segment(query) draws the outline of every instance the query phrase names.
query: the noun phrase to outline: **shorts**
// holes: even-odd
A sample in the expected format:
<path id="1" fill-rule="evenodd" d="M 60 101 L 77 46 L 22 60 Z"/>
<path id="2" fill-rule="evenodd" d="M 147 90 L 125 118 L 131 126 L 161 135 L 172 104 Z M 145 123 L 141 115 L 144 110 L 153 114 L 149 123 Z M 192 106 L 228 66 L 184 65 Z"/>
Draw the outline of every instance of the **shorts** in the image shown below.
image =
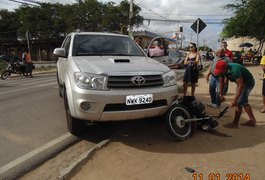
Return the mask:
<path id="1" fill-rule="evenodd" d="M 252 84 L 254 85 L 250 85 L 249 87 L 249 85 L 245 87 L 243 91 L 239 97 L 238 101 L 237 102 L 237 106 L 239 107 L 243 107 L 243 106 L 248 104 L 248 98 L 250 93 L 254 87 L 255 83 Z"/>
<path id="2" fill-rule="evenodd" d="M 262 95 L 265 96 L 265 79 L 263 79 L 262 90 Z"/>

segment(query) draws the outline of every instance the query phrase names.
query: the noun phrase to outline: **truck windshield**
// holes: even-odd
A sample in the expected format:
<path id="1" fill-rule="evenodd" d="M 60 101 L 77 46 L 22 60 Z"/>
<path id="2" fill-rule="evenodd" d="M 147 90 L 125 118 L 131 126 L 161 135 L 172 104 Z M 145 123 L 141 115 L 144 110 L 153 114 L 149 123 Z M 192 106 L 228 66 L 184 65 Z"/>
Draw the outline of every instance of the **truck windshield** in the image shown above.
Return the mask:
<path id="1" fill-rule="evenodd" d="M 73 52 L 73 56 L 145 56 L 141 49 L 137 45 L 131 38 L 127 37 L 118 36 L 102 35 L 76 35 L 74 39 Z"/>

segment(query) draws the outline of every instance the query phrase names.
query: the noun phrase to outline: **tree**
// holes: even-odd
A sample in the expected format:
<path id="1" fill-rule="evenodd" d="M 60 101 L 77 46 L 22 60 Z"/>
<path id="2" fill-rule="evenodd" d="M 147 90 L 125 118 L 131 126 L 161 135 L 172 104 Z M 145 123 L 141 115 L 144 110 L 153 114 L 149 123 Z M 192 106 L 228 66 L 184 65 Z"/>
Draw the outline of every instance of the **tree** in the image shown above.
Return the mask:
<path id="1" fill-rule="evenodd" d="M 20 23 L 18 17 L 16 13 L 7 11 L 8 10 L 0 10 L 0 44 L 9 42 L 13 42 L 17 40 L 18 33 L 17 30 L 20 26 Z"/>
<path id="2" fill-rule="evenodd" d="M 39 51 L 45 47 L 51 49 L 52 47 L 61 43 L 66 34 L 79 29 L 82 31 L 95 31 L 93 32 L 101 31 L 106 28 L 109 31 L 120 31 L 121 27 L 127 27 L 129 22 L 129 2 L 126 0 L 120 2 L 120 4 L 116 4 L 113 2 L 103 3 L 96 0 L 77 0 L 76 3 L 63 5 L 58 3 L 54 4 L 48 3 L 42 3 L 38 6 L 34 6 L 32 7 L 24 5 L 21 6 L 13 12 L 9 12 L 6 10 L 0 10 L 1 19 L 0 20 L 0 44 L 4 40 L 8 41 L 21 39 L 25 46 L 26 40 L 25 33 L 30 32 L 30 40 L 35 43 L 35 49 L 37 46 Z M 137 27 L 143 23 L 143 17 L 139 15 L 141 8 L 134 4 L 134 15 L 132 25 Z"/>
<path id="3" fill-rule="evenodd" d="M 258 49 L 259 53 L 263 47 L 263 43 L 265 42 L 265 4 L 263 0 L 236 0 L 236 4 L 229 4 L 224 7 L 233 11 L 234 11 L 235 16 L 234 16 L 229 19 L 225 21 L 225 25 L 223 30 L 222 35 L 225 38 L 236 37 L 241 37 L 248 36 L 252 38 L 256 38 L 261 43 Z"/>

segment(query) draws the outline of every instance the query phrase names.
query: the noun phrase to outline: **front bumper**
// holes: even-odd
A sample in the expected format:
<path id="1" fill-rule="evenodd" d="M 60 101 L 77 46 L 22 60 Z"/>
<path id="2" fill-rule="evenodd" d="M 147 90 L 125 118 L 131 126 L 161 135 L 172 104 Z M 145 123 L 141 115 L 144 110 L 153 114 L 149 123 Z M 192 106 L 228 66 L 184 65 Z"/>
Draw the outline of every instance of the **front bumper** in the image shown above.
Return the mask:
<path id="1" fill-rule="evenodd" d="M 68 103 L 73 105 L 70 107 L 70 111 L 73 117 L 85 120 L 94 121 L 114 121 L 131 120 L 159 116 L 164 114 L 172 103 L 177 99 L 177 92 L 178 94 L 177 86 L 165 87 L 167 88 L 159 87 L 152 88 L 130 89 L 117 89 L 106 91 L 91 90 L 87 90 L 81 89 L 76 86 L 71 88 L 72 98 L 68 98 L 71 102 Z M 127 95 L 140 95 L 142 94 L 153 94 L 153 103 L 149 104 L 141 105 L 135 105 L 127 106 L 125 101 Z M 90 108 L 86 111 L 81 108 L 81 103 L 85 102 L 90 104 Z"/>

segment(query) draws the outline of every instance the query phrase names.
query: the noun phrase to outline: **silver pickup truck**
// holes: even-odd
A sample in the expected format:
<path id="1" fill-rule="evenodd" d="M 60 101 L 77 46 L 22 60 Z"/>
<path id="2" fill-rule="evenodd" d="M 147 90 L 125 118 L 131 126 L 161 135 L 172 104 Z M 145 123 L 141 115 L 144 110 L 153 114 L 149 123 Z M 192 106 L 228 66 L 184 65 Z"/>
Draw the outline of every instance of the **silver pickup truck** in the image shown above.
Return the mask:
<path id="1" fill-rule="evenodd" d="M 58 57 L 57 66 L 57 79 L 59 87 L 59 95 L 64 98 L 68 130 L 73 134 L 78 134 L 82 128 L 84 121 L 94 122 L 132 120 L 163 115 L 177 98 L 178 90 L 176 82 L 176 73 L 163 64 L 148 57 L 140 47 L 130 37 L 123 35 L 111 33 L 85 32 L 73 32 L 68 35 L 63 42 L 61 48 L 56 48 L 53 53 Z"/>

